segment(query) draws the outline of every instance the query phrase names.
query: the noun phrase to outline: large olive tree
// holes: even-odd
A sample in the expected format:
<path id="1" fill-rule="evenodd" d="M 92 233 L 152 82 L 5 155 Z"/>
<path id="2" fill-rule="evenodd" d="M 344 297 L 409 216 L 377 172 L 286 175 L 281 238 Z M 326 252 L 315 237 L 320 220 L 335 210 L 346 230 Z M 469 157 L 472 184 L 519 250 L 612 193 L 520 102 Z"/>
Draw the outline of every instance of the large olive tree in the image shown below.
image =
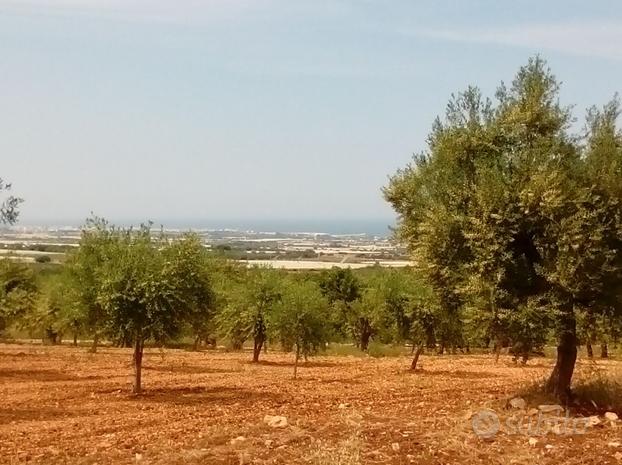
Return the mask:
<path id="1" fill-rule="evenodd" d="M 588 143 L 569 132 L 572 117 L 570 111 L 559 103 L 559 84 L 542 59 L 535 58 L 519 70 L 510 86 L 500 85 L 494 104 L 473 87 L 451 99 L 444 121 L 437 120 L 429 137 L 429 149 L 393 177 L 385 190 L 385 196 L 400 216 L 398 235 L 409 245 L 418 265 L 427 276 L 436 292 L 442 309 L 452 315 L 469 302 L 477 302 L 479 310 L 488 315 L 490 337 L 497 338 L 509 327 L 502 322 L 509 312 L 520 312 L 523 316 L 538 315 L 537 308 L 553 313 L 559 341 L 557 362 L 548 384 L 549 390 L 562 399 L 568 399 L 576 355 L 576 311 L 579 307 L 597 313 L 620 308 L 621 232 L 622 203 L 620 199 L 621 171 L 620 135 L 615 126 L 618 110 L 616 102 L 601 111 L 592 110 L 588 119 Z M 508 321 L 522 321 L 513 317 Z"/>

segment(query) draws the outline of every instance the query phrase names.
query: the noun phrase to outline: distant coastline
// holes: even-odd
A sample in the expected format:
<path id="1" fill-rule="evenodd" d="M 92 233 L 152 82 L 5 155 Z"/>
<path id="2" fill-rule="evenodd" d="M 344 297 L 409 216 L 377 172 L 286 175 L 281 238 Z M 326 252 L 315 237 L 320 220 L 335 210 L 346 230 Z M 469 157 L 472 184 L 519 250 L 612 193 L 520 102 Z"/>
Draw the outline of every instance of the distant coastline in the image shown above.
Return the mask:
<path id="1" fill-rule="evenodd" d="M 382 237 L 389 237 L 391 233 L 390 227 L 394 226 L 396 220 L 388 218 L 383 219 L 281 219 L 245 219 L 150 219 L 156 227 L 162 226 L 166 229 L 185 230 L 224 230 L 249 231 L 267 233 L 299 233 L 341 235 L 364 235 Z M 39 228 L 65 228 L 70 227 L 79 228 L 85 220 L 42 219 L 20 221 L 15 227 Z M 124 219 L 118 220 L 110 219 L 111 223 L 122 226 L 137 225 L 148 220 L 148 218 L 141 220 L 132 220 Z"/>

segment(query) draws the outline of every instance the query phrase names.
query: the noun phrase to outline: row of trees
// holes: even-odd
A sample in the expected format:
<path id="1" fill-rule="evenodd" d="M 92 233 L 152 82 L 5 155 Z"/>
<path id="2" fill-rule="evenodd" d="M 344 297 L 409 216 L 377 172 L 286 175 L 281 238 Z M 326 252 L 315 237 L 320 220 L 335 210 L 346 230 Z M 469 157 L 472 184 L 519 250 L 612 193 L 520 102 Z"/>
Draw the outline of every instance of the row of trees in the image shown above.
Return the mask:
<path id="1" fill-rule="evenodd" d="M 559 84 L 542 59 L 533 57 L 518 73 L 509 88 L 502 84 L 496 92 L 496 102 L 483 98 L 478 88 L 470 88 L 450 99 L 444 120 L 437 119 L 428 138 L 428 149 L 392 178 L 384 193 L 400 217 L 398 234 L 409 246 L 419 268 L 431 285 L 443 311 L 449 315 L 471 314 L 480 320 L 488 333 L 499 341 L 552 325 L 558 331 L 557 361 L 548 383 L 548 389 L 563 400 L 569 400 L 571 380 L 577 355 L 578 322 L 583 324 L 584 336 L 591 341 L 599 326 L 618 326 L 622 301 L 622 135 L 616 125 L 621 108 L 617 97 L 601 109 L 593 108 L 587 112 L 585 131 L 579 135 L 571 133 L 573 121 L 570 109 L 559 104 Z"/>
<path id="2" fill-rule="evenodd" d="M 76 345 L 79 336 L 92 340 L 94 351 L 101 339 L 134 349 L 134 392 L 140 392 L 143 351 L 146 341 L 162 346 L 182 336 L 195 338 L 195 349 L 203 341 L 222 338 L 234 349 L 241 349 L 245 342 L 253 343 L 252 360 L 257 363 L 269 343 L 295 353 L 294 374 L 300 358 L 309 356 L 324 348 L 327 342 L 353 342 L 364 352 L 372 341 L 387 344 L 411 345 L 413 353 L 411 368 L 416 369 L 419 357 L 425 348 L 438 351 L 486 347 L 502 330 L 508 339 L 497 344 L 497 348 L 513 343 L 525 360 L 531 350 L 544 344 L 548 337 L 550 317 L 543 318 L 541 311 L 500 312 L 493 327 L 486 309 L 482 312 L 472 305 L 455 313 L 447 313 L 434 289 L 417 270 L 374 268 L 356 271 L 335 268 L 319 273 L 288 272 L 266 268 L 248 268 L 210 254 L 193 235 L 171 241 L 161 235 L 153 239 L 148 225 L 135 230 L 118 229 L 99 219 L 92 219 L 84 228 L 80 245 L 68 258 L 62 268 L 44 267 L 35 272 L 31 266 L 8 260 L 0 261 L 0 323 L 2 330 L 9 324 L 40 334 L 51 343 L 59 342 L 61 335 L 72 335 Z M 607 326 L 598 320 L 581 319 L 579 328 L 586 337 L 605 337 Z"/>

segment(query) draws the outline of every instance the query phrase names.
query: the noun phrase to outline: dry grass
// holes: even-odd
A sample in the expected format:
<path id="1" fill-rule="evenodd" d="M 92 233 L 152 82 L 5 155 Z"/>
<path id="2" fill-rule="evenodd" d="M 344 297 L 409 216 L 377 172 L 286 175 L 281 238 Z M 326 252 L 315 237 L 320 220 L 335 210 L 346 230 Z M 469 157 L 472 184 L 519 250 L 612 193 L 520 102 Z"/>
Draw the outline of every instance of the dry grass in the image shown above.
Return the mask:
<path id="1" fill-rule="evenodd" d="M 550 372 L 552 360 L 534 359 L 525 367 L 515 365 L 506 356 L 496 365 L 490 356 L 422 356 L 422 371 L 412 374 L 408 369 L 410 356 L 380 358 L 344 356 L 315 357 L 300 368 L 298 381 L 292 381 L 292 356 L 270 351 L 262 364 L 249 364 L 249 354 L 147 350 L 145 361 L 145 395 L 137 398 L 130 395 L 131 353 L 126 349 L 105 349 L 96 354 L 88 354 L 84 348 L 0 345 L 0 463 L 63 464 L 276 464 L 344 465 L 365 464 L 533 464 L 594 464 L 619 463 L 610 444 L 620 433 L 611 427 L 596 428 L 581 436 L 549 436 L 538 438 L 537 446 L 530 446 L 524 435 L 500 433 L 488 440 L 478 438 L 471 429 L 471 415 L 483 408 L 493 409 L 503 418 L 511 413 L 504 409 L 508 399 Z M 287 416 L 289 427 L 272 429 L 262 421 L 265 414 Z M 614 360 L 595 364 L 604 373 L 616 373 L 622 366 Z M 579 363 L 578 380 L 589 382 L 594 365 Z"/>

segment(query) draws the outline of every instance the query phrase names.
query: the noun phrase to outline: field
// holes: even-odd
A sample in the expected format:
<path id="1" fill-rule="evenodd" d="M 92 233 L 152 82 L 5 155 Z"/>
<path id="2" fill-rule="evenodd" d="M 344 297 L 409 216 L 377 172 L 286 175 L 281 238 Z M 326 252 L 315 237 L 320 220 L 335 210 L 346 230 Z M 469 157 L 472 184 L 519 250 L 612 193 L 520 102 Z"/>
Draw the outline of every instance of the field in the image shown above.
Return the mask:
<path id="1" fill-rule="evenodd" d="M 575 463 L 588 464 L 621 463 L 620 428 L 602 423 L 575 434 L 562 435 L 551 432 L 542 436 L 503 430 L 489 438 L 480 438 L 473 432 L 471 416 L 485 407 L 494 410 L 503 420 L 517 412 L 507 409 L 507 401 L 529 385 L 547 376 L 553 360 L 542 358 L 531 360 L 526 367 L 515 365 L 507 355 L 496 364 L 489 355 L 422 356 L 422 371 L 408 372 L 408 356 L 379 358 L 338 355 L 316 357 L 300 365 L 298 380 L 292 380 L 292 355 L 273 352 L 266 353 L 263 363 L 252 365 L 248 353 L 200 352 L 150 349 L 145 355 L 144 396 L 130 396 L 131 352 L 127 349 L 104 348 L 92 355 L 83 348 L 0 344 L 0 462 L 7 464 L 27 463 L 48 464 L 313 464 L 317 465 L 486 463 L 491 464 Z M 620 364 L 614 361 L 579 362 L 579 379 L 596 368 L 616 373 Z M 283 427 L 272 427 L 263 420 L 266 415 L 285 416 L 288 424 Z"/>

